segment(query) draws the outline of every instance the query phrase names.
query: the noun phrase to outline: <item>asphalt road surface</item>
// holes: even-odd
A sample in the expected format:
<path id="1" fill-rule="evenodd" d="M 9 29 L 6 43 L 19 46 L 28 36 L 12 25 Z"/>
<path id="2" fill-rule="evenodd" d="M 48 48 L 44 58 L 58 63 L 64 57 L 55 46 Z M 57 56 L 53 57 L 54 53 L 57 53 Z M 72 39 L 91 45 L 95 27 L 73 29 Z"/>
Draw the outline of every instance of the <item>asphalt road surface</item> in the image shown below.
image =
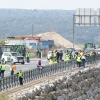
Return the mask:
<path id="1" fill-rule="evenodd" d="M 20 64 L 16 64 L 17 68 L 17 69 L 14 73 L 16 74 L 19 70 L 26 71 L 30 70 L 31 69 L 37 68 L 36 63 L 39 59 L 37 58 L 33 58 L 35 59 L 31 59 L 30 63 L 26 63 L 26 61 L 24 65 Z M 10 75 L 10 64 L 6 64 L 6 69 L 4 75 L 5 77 Z M 48 65 L 48 60 L 46 58 L 42 58 L 41 61 L 41 65 L 43 66 Z"/>

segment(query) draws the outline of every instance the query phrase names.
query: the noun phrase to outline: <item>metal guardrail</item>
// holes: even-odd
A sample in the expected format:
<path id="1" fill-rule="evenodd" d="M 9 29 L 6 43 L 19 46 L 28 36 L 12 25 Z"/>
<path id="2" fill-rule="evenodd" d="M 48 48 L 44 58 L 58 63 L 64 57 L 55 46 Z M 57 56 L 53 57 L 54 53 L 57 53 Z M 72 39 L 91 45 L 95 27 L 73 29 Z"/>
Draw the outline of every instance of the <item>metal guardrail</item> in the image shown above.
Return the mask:
<path id="1" fill-rule="evenodd" d="M 45 66 L 42 70 L 36 69 L 38 68 L 30 70 L 23 72 L 23 83 L 26 83 L 31 81 L 36 80 L 40 78 L 42 78 L 46 76 L 51 75 L 55 73 L 71 69 L 76 67 L 77 65 L 76 61 L 74 60 L 70 60 L 72 61 L 63 62 L 56 64 L 49 65 Z M 6 77 L 0 80 L 0 92 L 11 88 L 19 85 L 19 80 L 17 74 L 14 74 L 16 75 Z M 100 56 L 95 56 L 97 57 L 91 57 L 87 58 L 86 63 L 86 65 L 91 64 L 96 64 L 94 65 L 98 64 L 98 63 L 100 60 Z"/>

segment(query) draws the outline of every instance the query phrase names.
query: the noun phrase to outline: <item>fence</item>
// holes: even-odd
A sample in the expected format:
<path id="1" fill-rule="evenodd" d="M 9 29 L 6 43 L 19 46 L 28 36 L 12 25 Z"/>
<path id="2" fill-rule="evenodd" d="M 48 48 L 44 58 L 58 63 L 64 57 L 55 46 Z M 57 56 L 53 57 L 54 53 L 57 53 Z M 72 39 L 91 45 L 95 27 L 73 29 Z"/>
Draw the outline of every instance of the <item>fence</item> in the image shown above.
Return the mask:
<path id="1" fill-rule="evenodd" d="M 63 62 L 56 64 L 49 65 L 45 66 L 42 70 L 36 69 L 38 68 L 27 71 L 23 72 L 23 83 L 25 83 L 29 82 L 33 80 L 37 80 L 38 79 L 46 76 L 49 75 L 59 72 L 63 71 L 68 70 L 77 66 L 77 64 L 75 60 L 70 60 L 72 61 Z M 12 75 L 14 76 L 9 76 L 4 78 L 0 80 L 0 92 L 11 88 L 19 85 L 19 83 L 18 76 L 16 75 Z M 86 61 L 87 66 L 89 64 L 95 64 L 95 65 L 99 62 L 100 58 L 100 56 L 95 56 L 97 57 L 91 57 L 87 58 L 87 63 Z"/>

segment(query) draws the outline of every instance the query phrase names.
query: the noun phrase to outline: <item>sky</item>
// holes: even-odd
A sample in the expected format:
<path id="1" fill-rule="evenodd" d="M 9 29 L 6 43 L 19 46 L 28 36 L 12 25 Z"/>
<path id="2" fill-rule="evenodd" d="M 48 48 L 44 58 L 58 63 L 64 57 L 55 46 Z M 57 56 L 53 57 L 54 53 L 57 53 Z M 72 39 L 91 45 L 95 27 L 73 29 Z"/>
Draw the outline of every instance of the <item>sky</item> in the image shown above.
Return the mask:
<path id="1" fill-rule="evenodd" d="M 17 9 L 15 8 L 20 9 L 55 9 L 70 10 L 76 10 L 78 8 L 93 8 L 95 10 L 98 8 L 100 8 L 100 0 L 0 0 L 0 8 L 13 8 Z"/>

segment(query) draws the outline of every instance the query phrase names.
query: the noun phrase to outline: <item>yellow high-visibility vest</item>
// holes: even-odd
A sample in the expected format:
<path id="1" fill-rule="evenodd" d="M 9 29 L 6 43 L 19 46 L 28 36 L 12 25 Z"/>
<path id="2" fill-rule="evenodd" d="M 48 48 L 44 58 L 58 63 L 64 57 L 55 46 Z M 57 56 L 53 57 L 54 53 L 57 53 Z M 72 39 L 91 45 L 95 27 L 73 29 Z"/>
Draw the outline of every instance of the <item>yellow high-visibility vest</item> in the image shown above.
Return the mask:
<path id="1" fill-rule="evenodd" d="M 28 53 L 27 52 L 26 57 L 30 57 L 30 54 Z"/>
<path id="2" fill-rule="evenodd" d="M 83 54 L 83 52 L 80 52 L 81 57 Z"/>
<path id="3" fill-rule="evenodd" d="M 49 64 L 53 64 L 53 60 L 51 58 L 49 61 Z"/>
<path id="4" fill-rule="evenodd" d="M 57 52 L 54 52 L 53 55 L 53 57 L 56 57 L 57 56 Z"/>
<path id="5" fill-rule="evenodd" d="M 77 58 L 77 62 L 81 62 L 81 60 L 82 62 L 81 57 L 78 56 Z"/>
<path id="6" fill-rule="evenodd" d="M 58 63 L 56 59 L 54 62 L 53 60 L 53 64 L 57 64 Z"/>
<path id="7" fill-rule="evenodd" d="M 64 61 L 66 61 L 70 60 L 70 55 L 68 54 L 67 53 L 64 59 Z"/>
<path id="8" fill-rule="evenodd" d="M 13 66 L 11 66 L 10 69 L 11 72 L 13 70 Z"/>
<path id="9" fill-rule="evenodd" d="M 1 70 L 5 70 L 6 68 L 5 64 L 0 65 L 2 66 L 1 69 Z"/>
<path id="10" fill-rule="evenodd" d="M 20 72 L 17 74 L 19 75 L 17 76 L 22 78 L 23 77 L 23 73 L 21 72 Z"/>

